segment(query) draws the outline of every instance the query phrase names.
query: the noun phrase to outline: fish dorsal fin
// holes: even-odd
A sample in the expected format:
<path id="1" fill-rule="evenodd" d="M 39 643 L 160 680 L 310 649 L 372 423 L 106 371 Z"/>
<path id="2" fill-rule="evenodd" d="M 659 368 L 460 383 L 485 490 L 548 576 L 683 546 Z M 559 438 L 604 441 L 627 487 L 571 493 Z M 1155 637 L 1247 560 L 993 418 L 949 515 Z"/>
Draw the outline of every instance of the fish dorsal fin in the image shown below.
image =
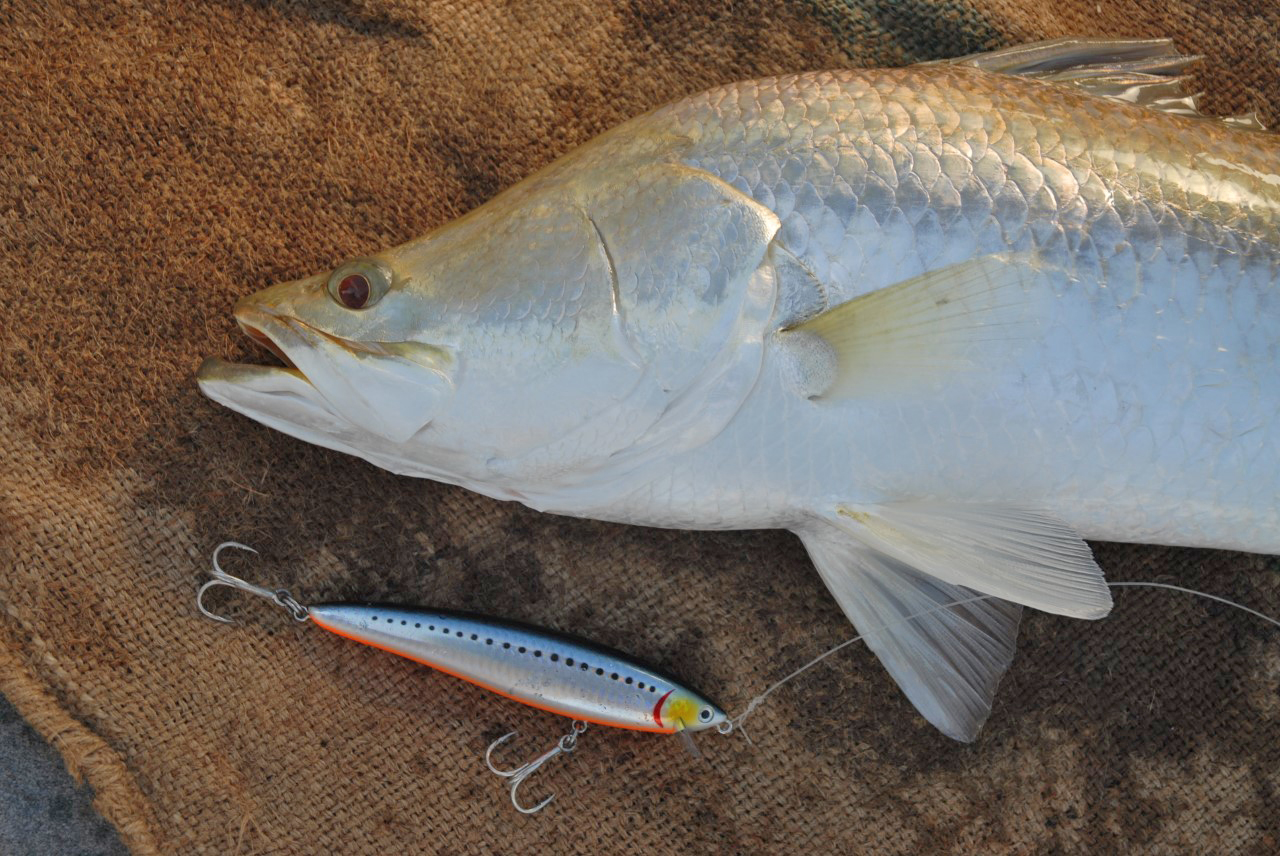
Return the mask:
<path id="1" fill-rule="evenodd" d="M 1189 65 L 1200 60 L 1200 56 L 1180 54 L 1171 39 L 1154 39 L 1138 40 L 1066 37 L 1031 43 L 939 61 L 944 64 L 966 65 L 992 72 L 1057 80 L 1076 80 L 1136 73 L 1163 77 L 1178 76 Z"/>
<path id="2" fill-rule="evenodd" d="M 915 707 L 932 724 L 954 740 L 973 741 L 989 714 L 998 683 L 1013 659 L 1021 611 L 1019 605 L 992 598 L 951 606 L 944 605 L 974 599 L 975 591 L 941 581 L 860 544 L 833 527 L 817 524 L 798 532 L 821 575 L 844 612 Z"/>
<path id="3" fill-rule="evenodd" d="M 1222 117 L 1221 121 L 1231 126 L 1245 130 L 1268 131 L 1267 127 L 1261 120 L 1256 112 L 1250 112 L 1250 113 L 1233 116 Z"/>
<path id="4" fill-rule="evenodd" d="M 1181 54 L 1170 39 L 1129 40 L 1068 37 L 1023 45 L 942 61 L 946 64 L 970 66 L 994 73 L 1024 76 L 1077 87 L 1094 95 L 1135 104 L 1177 115 L 1223 121 L 1235 127 L 1266 130 L 1255 115 L 1219 118 L 1203 115 L 1196 105 L 1197 95 L 1186 93 L 1184 87 L 1188 79 L 1184 69 L 1200 60 L 1199 56 Z"/>

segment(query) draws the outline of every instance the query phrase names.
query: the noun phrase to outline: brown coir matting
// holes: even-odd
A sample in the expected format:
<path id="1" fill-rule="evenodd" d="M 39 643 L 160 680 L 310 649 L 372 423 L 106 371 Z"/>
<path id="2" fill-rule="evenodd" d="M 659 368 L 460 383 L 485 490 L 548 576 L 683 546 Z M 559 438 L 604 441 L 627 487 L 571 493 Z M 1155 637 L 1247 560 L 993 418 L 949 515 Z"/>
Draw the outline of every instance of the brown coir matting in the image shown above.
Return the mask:
<path id="1" fill-rule="evenodd" d="M 1092 624 L 1033 614 L 986 731 L 975 745 L 952 744 L 919 719 L 865 648 L 850 649 L 773 697 L 749 725 L 752 742 L 706 735 L 697 761 L 670 738 L 593 728 L 574 755 L 531 779 L 528 796 L 557 791 L 554 805 L 534 819 L 517 815 L 481 759 L 487 743 L 513 728 L 522 734 L 498 754 L 502 764 L 530 758 L 564 732 L 566 722 L 290 620 L 263 601 L 221 600 L 244 624 L 219 626 L 195 615 L 192 597 L 215 543 L 233 537 L 263 551 L 231 562 L 249 578 L 312 599 L 371 599 L 479 610 L 583 634 L 665 665 L 734 711 L 779 676 L 852 632 L 789 534 L 662 532 L 546 516 L 437 484 L 395 477 L 356 460 L 294 442 L 202 399 L 191 377 L 203 355 L 247 356 L 229 315 L 236 297 L 417 235 L 469 209 L 598 132 L 659 103 L 723 82 L 796 70 L 912 62 L 1064 34 L 1167 36 L 1206 58 L 1197 76 L 1210 110 L 1280 116 L 1280 14 L 1273 0 L 864 0 L 781 3 L 364 0 L 74 3 L 0 3 L 0 688 L 95 789 L 97 805 L 136 853 L 775 853 L 1276 852 L 1280 835 L 1280 634 L 1250 618 L 1174 594 L 1122 591 L 1112 618 Z M 1109 577 L 1181 581 L 1280 613 L 1280 571 L 1274 558 L 1097 544 Z"/>

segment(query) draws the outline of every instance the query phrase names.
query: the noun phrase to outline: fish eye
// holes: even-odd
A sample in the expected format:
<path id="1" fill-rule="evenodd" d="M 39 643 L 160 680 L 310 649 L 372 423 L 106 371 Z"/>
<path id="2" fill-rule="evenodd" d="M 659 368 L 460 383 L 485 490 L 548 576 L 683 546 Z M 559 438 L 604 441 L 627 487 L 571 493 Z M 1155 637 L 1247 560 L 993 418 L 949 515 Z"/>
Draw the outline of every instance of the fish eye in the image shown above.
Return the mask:
<path id="1" fill-rule="evenodd" d="M 337 292 L 339 301 L 349 308 L 354 309 L 363 308 L 367 301 L 370 293 L 370 287 L 368 279 L 364 275 L 357 273 L 353 273 L 342 279 L 338 285 Z"/>
<path id="2" fill-rule="evenodd" d="M 713 711 L 709 708 L 703 708 L 698 715 L 701 722 L 710 722 L 713 717 Z"/>
<path id="3" fill-rule="evenodd" d="M 391 283 L 390 271 L 380 262 L 369 259 L 362 259 L 346 263 L 335 270 L 329 279 L 328 290 L 333 300 L 349 310 L 360 310 L 372 306 L 385 294 Z"/>

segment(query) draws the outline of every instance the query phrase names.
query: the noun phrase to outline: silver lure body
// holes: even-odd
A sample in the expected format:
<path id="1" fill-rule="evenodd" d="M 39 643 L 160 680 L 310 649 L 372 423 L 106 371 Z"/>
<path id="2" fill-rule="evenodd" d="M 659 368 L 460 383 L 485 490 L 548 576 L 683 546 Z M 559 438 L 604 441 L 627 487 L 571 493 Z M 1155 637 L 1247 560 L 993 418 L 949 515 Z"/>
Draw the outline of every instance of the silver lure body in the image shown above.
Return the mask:
<path id="1" fill-rule="evenodd" d="M 308 616 L 320 627 L 347 638 L 403 656 L 528 705 L 587 722 L 635 730 L 669 733 L 679 730 L 697 731 L 717 726 L 727 718 L 719 708 L 671 678 L 601 646 L 535 628 L 459 612 L 417 609 L 397 606 L 333 603 L 308 606 Z"/>

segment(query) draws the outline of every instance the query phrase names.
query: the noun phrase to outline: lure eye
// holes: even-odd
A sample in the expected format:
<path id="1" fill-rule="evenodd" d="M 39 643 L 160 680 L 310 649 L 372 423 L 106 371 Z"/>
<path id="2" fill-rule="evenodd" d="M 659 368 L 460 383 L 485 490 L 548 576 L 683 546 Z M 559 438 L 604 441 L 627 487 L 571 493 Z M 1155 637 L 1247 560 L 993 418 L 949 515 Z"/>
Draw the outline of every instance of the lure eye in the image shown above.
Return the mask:
<path id="1" fill-rule="evenodd" d="M 710 722 L 713 717 L 713 711 L 709 708 L 703 708 L 699 714 L 699 719 L 703 722 Z"/>
<path id="2" fill-rule="evenodd" d="M 342 279 L 337 288 L 338 299 L 342 304 L 351 309 L 362 309 L 367 302 L 370 292 L 370 285 L 366 276 L 355 272 Z"/>
<path id="3" fill-rule="evenodd" d="M 362 259 L 349 262 L 336 269 L 329 279 L 328 288 L 331 298 L 346 309 L 355 310 L 367 309 L 377 303 L 390 287 L 392 279 L 391 272 L 384 263 L 373 259 Z"/>

